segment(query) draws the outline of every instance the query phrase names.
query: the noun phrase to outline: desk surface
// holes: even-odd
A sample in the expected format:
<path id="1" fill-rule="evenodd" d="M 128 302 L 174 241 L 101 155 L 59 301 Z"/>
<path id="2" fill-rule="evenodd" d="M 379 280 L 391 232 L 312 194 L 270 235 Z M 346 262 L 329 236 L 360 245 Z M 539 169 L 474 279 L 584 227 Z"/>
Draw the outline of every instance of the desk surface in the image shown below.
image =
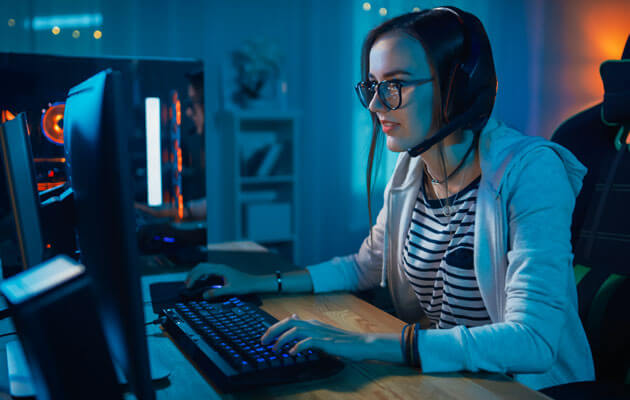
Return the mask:
<path id="1" fill-rule="evenodd" d="M 263 387 L 251 392 L 235 394 L 219 394 L 192 364 L 185 357 L 158 326 L 150 326 L 147 330 L 152 354 L 171 369 L 170 381 L 157 390 L 157 399 L 202 398 L 206 399 L 275 398 L 308 399 L 369 399 L 373 398 L 386 399 L 392 398 L 443 399 L 548 399 L 547 397 L 501 375 L 491 374 L 453 373 L 449 374 L 421 374 L 409 367 L 384 363 L 371 362 L 355 363 L 347 362 L 343 371 L 332 377 L 323 380 L 271 387 Z M 364 332 L 399 332 L 405 323 L 350 294 L 327 294 L 320 295 L 263 296 L 263 309 L 280 320 L 296 312 L 302 319 L 315 319 L 349 330 Z M 148 322 L 156 317 L 149 302 L 148 286 L 153 282 L 183 279 L 185 274 L 156 275 L 142 277 L 145 317 Z"/>

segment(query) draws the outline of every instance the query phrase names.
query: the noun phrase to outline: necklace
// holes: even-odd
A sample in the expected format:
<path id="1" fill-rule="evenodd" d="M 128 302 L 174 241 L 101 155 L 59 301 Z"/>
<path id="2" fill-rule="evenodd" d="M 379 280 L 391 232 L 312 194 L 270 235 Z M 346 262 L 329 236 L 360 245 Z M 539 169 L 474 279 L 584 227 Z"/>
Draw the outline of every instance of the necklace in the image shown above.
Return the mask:
<path id="1" fill-rule="evenodd" d="M 462 159 L 458 165 L 445 179 L 441 181 L 435 178 L 428 173 L 428 169 L 426 169 L 428 176 L 433 184 L 443 184 L 449 179 L 457 173 L 464 164 L 464 163 L 475 146 L 479 138 L 478 135 L 475 135 L 472 142 Z"/>
<path id="2" fill-rule="evenodd" d="M 462 175 L 459 186 L 460 190 L 456 193 L 452 203 L 449 205 L 448 190 L 446 194 L 445 205 L 440 198 L 434 190 L 434 193 L 438 199 L 442 208 L 443 213 L 450 218 L 454 211 L 454 205 L 459 195 L 463 190 L 461 187 L 465 179 L 464 178 L 469 174 L 467 170 L 466 173 Z"/>
<path id="3" fill-rule="evenodd" d="M 463 190 L 462 185 L 465 180 L 467 176 L 469 171 L 467 171 L 461 176 L 459 187 L 459 191 L 456 193 L 452 203 L 450 205 L 449 202 L 448 189 L 446 195 L 445 203 L 442 202 L 442 200 L 435 190 L 435 189 L 431 184 L 431 188 L 435 196 L 438 200 L 440 204 L 442 211 L 444 215 L 450 218 L 452 216 L 454 209 L 453 205 L 454 205 L 459 195 Z M 425 173 L 430 179 L 430 176 L 427 169 L 426 164 L 424 164 Z M 467 153 L 466 157 L 469 155 Z"/>

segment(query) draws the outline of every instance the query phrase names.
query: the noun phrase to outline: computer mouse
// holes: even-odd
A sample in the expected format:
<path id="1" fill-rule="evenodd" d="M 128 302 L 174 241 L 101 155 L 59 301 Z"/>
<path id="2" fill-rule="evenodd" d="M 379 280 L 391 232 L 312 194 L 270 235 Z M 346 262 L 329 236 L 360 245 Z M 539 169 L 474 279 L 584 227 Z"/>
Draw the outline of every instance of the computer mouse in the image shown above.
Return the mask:
<path id="1" fill-rule="evenodd" d="M 185 301 L 192 301 L 203 300 L 203 293 L 208 290 L 214 288 L 219 288 L 223 286 L 225 282 L 222 276 L 218 275 L 210 275 L 206 277 L 195 282 L 195 284 L 190 288 L 186 288 L 186 287 L 179 292 L 179 296 Z"/>

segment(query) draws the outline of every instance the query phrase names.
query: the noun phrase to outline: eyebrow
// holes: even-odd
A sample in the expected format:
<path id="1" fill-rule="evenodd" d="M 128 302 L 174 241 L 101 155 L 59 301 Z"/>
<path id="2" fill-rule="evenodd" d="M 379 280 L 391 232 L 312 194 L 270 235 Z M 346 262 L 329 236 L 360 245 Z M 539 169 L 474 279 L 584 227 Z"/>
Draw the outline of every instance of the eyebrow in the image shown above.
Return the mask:
<path id="1" fill-rule="evenodd" d="M 404 70 L 394 70 L 384 74 L 383 76 L 386 80 L 389 76 L 390 77 L 397 75 L 406 75 L 410 76 L 413 74 L 409 72 Z M 370 72 L 369 77 L 374 78 L 375 78 L 373 74 L 372 75 Z"/>

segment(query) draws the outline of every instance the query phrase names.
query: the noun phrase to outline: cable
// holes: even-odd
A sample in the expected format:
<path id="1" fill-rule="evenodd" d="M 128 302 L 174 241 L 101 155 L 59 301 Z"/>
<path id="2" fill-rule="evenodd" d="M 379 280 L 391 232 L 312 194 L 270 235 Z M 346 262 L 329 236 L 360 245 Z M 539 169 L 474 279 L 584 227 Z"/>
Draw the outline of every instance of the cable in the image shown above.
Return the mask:
<path id="1" fill-rule="evenodd" d="M 14 335 L 17 335 L 17 332 L 7 332 L 9 333 L 0 334 L 0 338 L 3 337 Z"/>

